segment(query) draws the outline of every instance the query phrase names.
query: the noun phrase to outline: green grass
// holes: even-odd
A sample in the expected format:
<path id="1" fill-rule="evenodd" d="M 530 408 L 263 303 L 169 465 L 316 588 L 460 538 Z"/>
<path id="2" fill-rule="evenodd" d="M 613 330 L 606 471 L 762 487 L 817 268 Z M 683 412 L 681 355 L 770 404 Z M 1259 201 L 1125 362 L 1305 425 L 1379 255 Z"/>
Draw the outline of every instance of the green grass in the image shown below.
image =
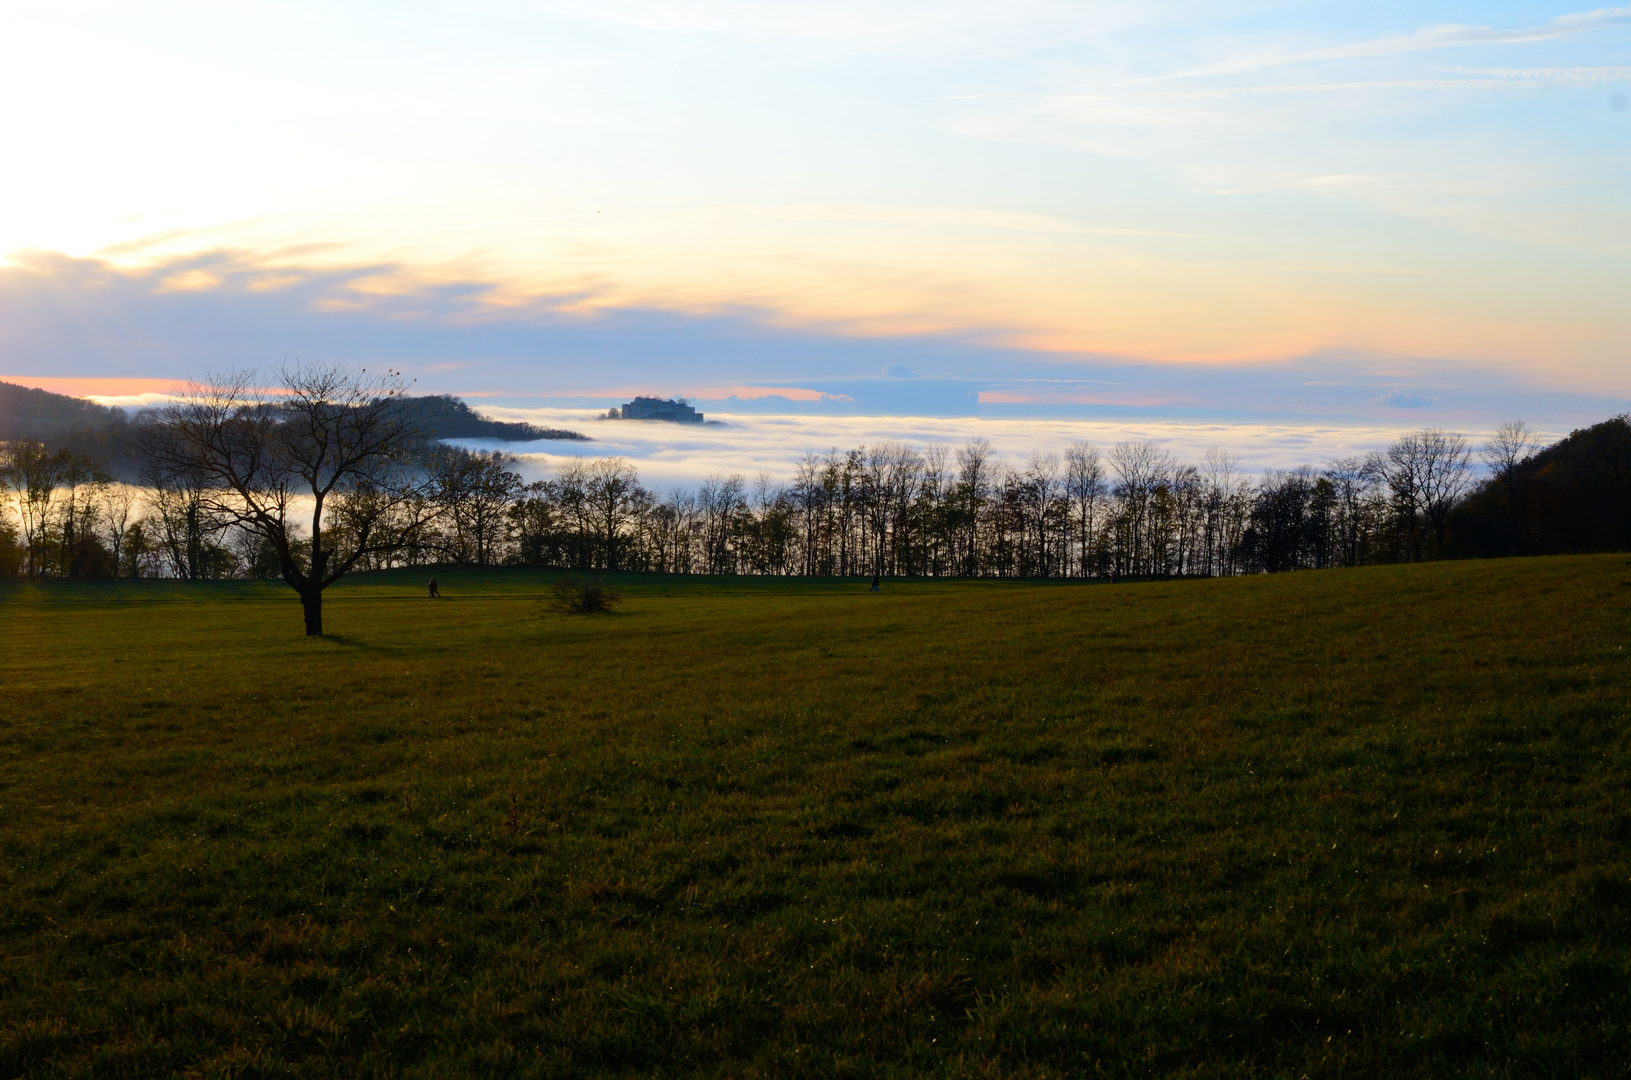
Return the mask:
<path id="1" fill-rule="evenodd" d="M 293 592 L 265 584 L 12 586 L 0 599 L 0 1075 L 501 1076 L 1624 1075 L 1631 1040 L 1630 568 L 1617 556 L 1383 568 L 1203 582 L 1098 586 L 854 583 L 623 578 L 624 607 L 612 616 L 556 617 L 539 604 L 553 574 L 439 572 L 447 602 L 421 598 L 423 573 L 362 576 L 331 591 L 325 639 L 304 639 Z"/>

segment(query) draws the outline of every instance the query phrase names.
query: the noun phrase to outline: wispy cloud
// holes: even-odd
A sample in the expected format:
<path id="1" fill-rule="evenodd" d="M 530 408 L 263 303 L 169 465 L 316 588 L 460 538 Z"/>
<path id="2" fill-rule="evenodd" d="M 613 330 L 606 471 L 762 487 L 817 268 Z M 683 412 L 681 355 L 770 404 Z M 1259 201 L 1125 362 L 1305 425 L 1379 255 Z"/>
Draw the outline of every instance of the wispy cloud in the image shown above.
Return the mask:
<path id="1" fill-rule="evenodd" d="M 1381 92 L 1404 93 L 1419 91 L 1435 91 L 1461 93 L 1500 86 L 1503 80 L 1495 78 L 1384 79 L 1351 81 L 1313 81 L 1220 87 L 1170 92 L 1154 96 L 1160 100 L 1177 101 L 1287 94 L 1305 95 L 1314 94 L 1341 94 Z"/>
<path id="2" fill-rule="evenodd" d="M 1203 234 L 1165 230 L 1082 224 L 1049 215 L 968 207 L 926 207 L 837 204 L 807 204 L 759 208 L 753 211 L 757 216 L 789 220 L 865 221 L 924 227 L 948 226 L 1029 233 L 1186 239 L 1205 239 Z"/>
<path id="3" fill-rule="evenodd" d="M 1493 68 L 1444 68 L 1446 72 L 1482 78 L 1540 83 L 1558 83 L 1576 86 L 1587 86 L 1602 83 L 1631 82 L 1631 66 L 1599 66 L 1589 67 Z"/>
<path id="4" fill-rule="evenodd" d="M 1374 403 L 1392 408 L 1403 409 L 1425 409 L 1437 403 L 1435 399 L 1422 397 L 1396 388 L 1374 399 Z"/>
<path id="5" fill-rule="evenodd" d="M 820 4 L 766 3 L 755 0 L 696 0 L 682 5 L 656 0 L 549 0 L 548 8 L 581 19 L 667 34 L 701 35 L 835 45 L 867 50 L 971 50 L 984 52 L 1043 42 L 1098 37 L 1131 27 L 1158 22 L 1181 10 L 1191 14 L 1227 5 L 1208 3 L 1173 3 L 1162 0 L 1012 0 L 999 6 L 980 0 L 831 0 Z"/>
<path id="6" fill-rule="evenodd" d="M 1397 36 L 1305 53 L 1307 59 L 1329 59 L 1386 55 L 1493 44 L 1517 44 L 1547 41 L 1631 23 L 1631 5 L 1556 16 L 1544 23 L 1512 28 L 1457 25 L 1425 27 L 1408 36 Z"/>
<path id="7" fill-rule="evenodd" d="M 1631 24 L 1631 5 L 1558 16 L 1541 24 L 1507 28 L 1485 26 L 1447 25 L 1423 27 L 1408 35 L 1397 35 L 1338 45 L 1280 53 L 1263 53 L 1205 67 L 1175 71 L 1156 77 L 1162 79 L 1186 79 L 1238 74 L 1278 67 L 1335 60 L 1362 59 L 1486 45 L 1537 43 Z"/>
<path id="8" fill-rule="evenodd" d="M 1624 111 L 1624 95 L 1587 99 L 1578 92 L 1631 79 L 1631 69 L 1615 64 L 1510 65 L 1511 51 L 1549 44 L 1546 58 L 1598 59 L 1631 23 L 1631 5 L 1570 14 L 1523 26 L 1438 25 L 1360 40 L 1283 48 L 1263 44 L 1280 34 L 1195 35 L 1185 50 L 1214 60 L 1130 75 L 1128 65 L 1061 63 L 1050 80 L 1055 88 L 1022 97 L 995 96 L 962 107 L 957 130 L 994 141 L 1044 143 L 1143 165 L 1187 190 L 1212 196 L 1312 192 L 1363 206 L 1380 215 L 1428 220 L 1451 229 L 1615 257 L 1631 243 L 1631 205 L 1623 189 L 1631 164 L 1624 140 L 1598 126 Z M 1484 63 L 1443 66 L 1444 50 L 1459 50 Z M 1160 67 L 1160 51 L 1143 67 Z"/>

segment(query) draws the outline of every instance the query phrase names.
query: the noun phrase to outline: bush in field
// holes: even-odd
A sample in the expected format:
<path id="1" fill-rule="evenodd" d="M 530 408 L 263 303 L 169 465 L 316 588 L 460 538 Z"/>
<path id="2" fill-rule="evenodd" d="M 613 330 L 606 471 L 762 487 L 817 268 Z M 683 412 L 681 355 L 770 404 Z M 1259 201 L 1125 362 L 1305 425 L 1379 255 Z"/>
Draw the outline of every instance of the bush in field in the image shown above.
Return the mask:
<path id="1" fill-rule="evenodd" d="M 618 595 L 606 587 L 603 582 L 591 581 L 576 577 L 567 577 L 556 582 L 546 602 L 550 609 L 563 615 L 596 613 L 610 611 L 619 601 Z"/>

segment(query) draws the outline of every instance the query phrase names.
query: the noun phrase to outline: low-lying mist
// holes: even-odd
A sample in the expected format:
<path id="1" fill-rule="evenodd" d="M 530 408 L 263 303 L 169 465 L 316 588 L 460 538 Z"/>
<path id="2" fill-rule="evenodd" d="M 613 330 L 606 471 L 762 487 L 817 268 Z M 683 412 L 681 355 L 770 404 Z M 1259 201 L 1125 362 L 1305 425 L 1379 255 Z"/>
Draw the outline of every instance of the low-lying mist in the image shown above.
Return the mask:
<path id="1" fill-rule="evenodd" d="M 1308 425 L 1115 419 L 767 415 L 707 413 L 711 424 L 700 426 L 647 421 L 603 420 L 587 409 L 483 407 L 483 411 L 498 418 L 578 430 L 591 437 L 591 442 L 542 441 L 529 443 L 459 440 L 456 444 L 472 448 L 499 449 L 519 457 L 518 468 L 528 480 L 551 476 L 561 464 L 577 458 L 624 457 L 637 465 L 643 482 L 655 491 L 694 486 L 709 476 L 737 473 L 750 478 L 762 472 L 779 481 L 789 481 L 803 455 L 882 441 L 899 441 L 922 447 L 938 443 L 953 447 L 984 437 L 998 456 L 1019 463 L 1035 452 L 1058 451 L 1078 439 L 1103 447 L 1126 441 L 1152 441 L 1182 460 L 1199 460 L 1209 448 L 1219 447 L 1233 454 L 1247 473 L 1309 465 L 1381 450 L 1411 426 Z M 1464 432 L 1477 443 L 1485 432 Z"/>

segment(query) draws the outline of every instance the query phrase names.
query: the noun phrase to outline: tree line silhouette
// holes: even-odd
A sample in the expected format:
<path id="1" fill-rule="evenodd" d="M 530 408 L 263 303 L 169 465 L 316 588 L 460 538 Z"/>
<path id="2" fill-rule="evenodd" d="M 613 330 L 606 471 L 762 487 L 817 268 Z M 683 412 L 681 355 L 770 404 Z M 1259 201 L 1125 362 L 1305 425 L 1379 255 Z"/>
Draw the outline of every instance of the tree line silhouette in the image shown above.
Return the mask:
<path id="1" fill-rule="evenodd" d="M 803 457 L 790 480 L 724 475 L 661 495 L 643 485 L 634 466 L 621 458 L 576 459 L 548 479 L 526 483 L 508 454 L 413 442 L 395 429 L 385 440 L 399 459 L 388 497 L 383 474 L 368 473 L 330 490 L 322 558 L 343 550 L 346 570 L 441 564 L 550 566 L 578 570 L 761 575 L 1122 579 L 1214 576 L 1465 557 L 1631 548 L 1631 422 L 1621 415 L 1544 447 L 1523 423 L 1506 424 L 1483 446 L 1438 428 L 1410 432 L 1374 454 L 1252 476 L 1222 449 L 1186 463 L 1150 442 L 1123 442 L 1103 449 L 1081 442 L 1011 462 L 980 438 L 958 447 L 880 442 Z M 0 573 L 41 577 L 275 577 L 306 573 L 312 556 L 310 527 L 256 521 L 223 493 L 223 477 L 149 437 L 138 484 L 119 483 L 91 456 L 25 439 L 4 443 L 0 466 L 9 511 L 0 525 Z M 280 490 L 277 514 L 296 522 L 301 492 Z M 178 413 L 149 431 L 175 435 Z"/>

